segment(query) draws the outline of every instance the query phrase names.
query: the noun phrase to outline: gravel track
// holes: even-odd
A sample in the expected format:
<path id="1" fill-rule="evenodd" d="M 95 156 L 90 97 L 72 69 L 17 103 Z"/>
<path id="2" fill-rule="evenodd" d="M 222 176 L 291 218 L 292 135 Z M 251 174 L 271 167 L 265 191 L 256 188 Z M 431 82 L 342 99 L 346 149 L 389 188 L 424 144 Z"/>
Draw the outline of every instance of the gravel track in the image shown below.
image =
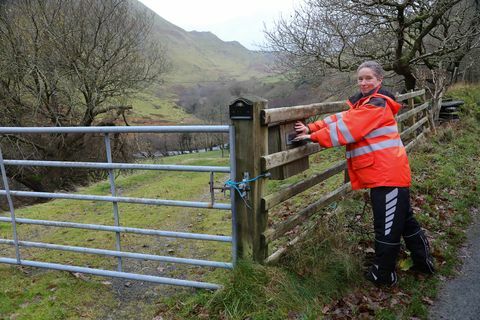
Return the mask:
<path id="1" fill-rule="evenodd" d="M 429 319 L 469 320 L 480 319 L 480 218 L 477 213 L 474 217 L 474 222 L 469 228 L 467 232 L 467 241 L 465 247 L 462 248 L 460 254 L 463 260 L 463 264 L 457 277 L 446 281 L 440 291 L 438 299 L 430 309 L 430 313 Z"/>

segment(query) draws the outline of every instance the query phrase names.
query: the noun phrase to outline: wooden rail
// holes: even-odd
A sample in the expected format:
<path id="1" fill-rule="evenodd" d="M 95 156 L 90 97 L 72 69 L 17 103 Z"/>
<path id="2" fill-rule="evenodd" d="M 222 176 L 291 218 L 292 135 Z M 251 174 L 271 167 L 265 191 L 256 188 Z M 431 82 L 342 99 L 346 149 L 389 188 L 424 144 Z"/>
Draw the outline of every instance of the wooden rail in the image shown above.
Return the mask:
<path id="1" fill-rule="evenodd" d="M 348 110 L 348 105 L 343 101 L 337 101 L 335 102 L 331 102 L 317 103 L 313 104 L 279 108 L 271 109 L 267 109 L 263 110 L 261 114 L 262 122 L 265 125 L 272 123 L 276 123 L 289 122 L 297 120 L 303 120 L 313 116 L 316 116 L 322 114 L 338 112 Z"/>
<path id="2" fill-rule="evenodd" d="M 318 152 L 323 149 L 317 144 L 312 143 L 293 149 L 292 149 L 275 153 L 261 157 L 261 165 L 263 172 L 273 168 L 281 166 L 310 155 Z"/>
<path id="3" fill-rule="evenodd" d="M 396 96 L 396 101 L 402 101 L 413 98 L 419 96 L 423 96 L 425 93 L 425 89 L 421 89 L 423 90 L 414 91 L 403 94 L 400 94 Z"/>
<path id="4" fill-rule="evenodd" d="M 342 161 L 337 164 L 327 169 L 320 173 L 314 175 L 307 179 L 285 187 L 278 191 L 271 194 L 267 196 L 262 199 L 262 207 L 264 210 L 268 210 L 286 200 L 308 189 L 345 170 L 346 166 L 346 161 Z"/>
<path id="5" fill-rule="evenodd" d="M 429 103 L 427 102 L 413 109 L 401 114 L 396 117 L 396 121 L 399 122 L 403 121 L 416 114 L 428 108 L 429 107 Z"/>
<path id="6" fill-rule="evenodd" d="M 400 135 L 400 136 L 402 139 L 408 136 L 428 121 L 428 117 L 425 117 L 423 118 L 417 122 L 412 126 L 403 131 Z"/>
<path id="7" fill-rule="evenodd" d="M 339 198 L 347 193 L 351 190 L 351 183 L 343 184 L 343 185 L 335 190 L 325 195 L 302 210 L 298 214 L 291 216 L 291 217 L 268 230 L 264 233 L 267 243 L 277 239 L 285 233 L 301 223 L 307 219 L 319 210 L 319 209 L 328 205 Z"/>
<path id="8" fill-rule="evenodd" d="M 288 248 L 289 248 L 297 243 L 301 240 L 305 238 L 309 233 L 309 230 L 306 230 L 292 240 L 288 242 L 285 246 L 283 246 L 278 249 L 272 254 L 265 259 L 264 263 L 267 264 L 274 264 L 278 262 L 283 255 L 287 252 Z"/>
<path id="9" fill-rule="evenodd" d="M 425 132 L 423 132 L 416 137 L 416 138 L 409 142 L 405 148 L 408 151 L 410 151 L 419 141 L 425 137 L 426 133 L 430 131 L 429 129 L 426 129 Z"/>

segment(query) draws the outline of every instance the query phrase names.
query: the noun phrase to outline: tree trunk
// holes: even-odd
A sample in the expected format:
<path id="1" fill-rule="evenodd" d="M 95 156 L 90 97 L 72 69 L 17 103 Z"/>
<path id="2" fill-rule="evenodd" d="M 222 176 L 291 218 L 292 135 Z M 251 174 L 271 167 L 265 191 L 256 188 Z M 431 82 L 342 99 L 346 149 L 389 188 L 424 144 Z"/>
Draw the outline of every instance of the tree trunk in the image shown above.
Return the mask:
<path id="1" fill-rule="evenodd" d="M 411 67 L 407 64 L 405 64 L 407 65 L 400 63 L 394 65 L 393 70 L 396 73 L 404 77 L 404 82 L 406 91 L 414 90 L 415 88 L 416 83 L 416 79 L 413 74 Z"/>
<path id="2" fill-rule="evenodd" d="M 23 169 L 25 170 L 21 173 L 16 172 L 16 173 L 13 177 L 9 176 L 12 179 L 23 185 L 29 189 L 34 191 L 37 192 L 46 192 L 51 191 L 53 190 L 48 190 L 42 183 L 41 179 L 39 179 L 37 174 L 34 173 L 30 171 L 32 170 L 27 170 Z"/>
<path id="3" fill-rule="evenodd" d="M 414 90 L 415 90 L 416 82 L 416 78 L 412 75 L 414 74 L 411 73 L 403 75 L 404 77 L 405 88 L 407 91 Z"/>

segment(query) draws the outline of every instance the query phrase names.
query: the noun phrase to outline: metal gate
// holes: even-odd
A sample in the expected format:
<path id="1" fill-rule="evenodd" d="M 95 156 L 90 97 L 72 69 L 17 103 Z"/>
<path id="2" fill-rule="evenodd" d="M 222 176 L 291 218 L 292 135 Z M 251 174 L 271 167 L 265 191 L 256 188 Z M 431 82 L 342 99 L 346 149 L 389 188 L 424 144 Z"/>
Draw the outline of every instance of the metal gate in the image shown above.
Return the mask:
<path id="1" fill-rule="evenodd" d="M 120 127 L 0 127 L 0 134 L 36 134 L 103 133 L 104 138 L 107 162 L 74 162 L 3 159 L 2 151 L 0 145 L 0 165 L 4 189 L 0 190 L 0 195 L 6 196 L 10 212 L 10 217 L 0 217 L 0 222 L 11 223 L 13 239 L 0 239 L 0 243 L 15 246 L 15 258 L 9 257 L 0 257 L 0 263 L 35 267 L 67 271 L 165 284 L 210 289 L 218 289 L 219 285 L 205 282 L 193 281 L 127 272 L 123 271 L 122 258 L 129 258 L 154 261 L 231 269 L 235 263 L 236 259 L 235 200 L 234 187 L 230 187 L 230 203 L 215 203 L 214 198 L 209 202 L 182 201 L 162 199 L 123 197 L 117 196 L 114 174 L 114 169 L 179 171 L 221 173 L 230 173 L 230 180 L 235 181 L 235 134 L 233 126 L 128 126 Z M 113 163 L 112 158 L 110 139 L 110 133 L 229 133 L 230 167 L 149 164 L 131 163 Z M 173 206 L 227 210 L 232 210 L 232 236 L 224 236 L 194 233 L 168 231 L 120 226 L 119 220 L 118 203 L 132 203 L 159 206 Z M 111 196 L 64 193 L 33 192 L 10 190 L 6 172 L 5 166 L 34 166 L 68 168 L 80 168 L 101 169 L 108 170 L 110 185 Z M 113 217 L 114 225 L 109 226 L 103 225 L 32 219 L 16 218 L 12 196 L 57 199 L 68 199 L 111 202 L 113 206 Z M 232 249 L 231 262 L 224 262 L 155 255 L 132 252 L 125 252 L 121 250 L 121 233 L 130 233 L 142 235 L 151 235 L 165 237 L 226 242 L 231 243 Z M 103 231 L 115 233 L 116 250 L 108 250 L 37 242 L 21 241 L 17 232 L 17 224 L 24 224 Z M 116 271 L 22 259 L 21 247 L 39 248 L 109 256 L 118 258 L 118 267 Z"/>

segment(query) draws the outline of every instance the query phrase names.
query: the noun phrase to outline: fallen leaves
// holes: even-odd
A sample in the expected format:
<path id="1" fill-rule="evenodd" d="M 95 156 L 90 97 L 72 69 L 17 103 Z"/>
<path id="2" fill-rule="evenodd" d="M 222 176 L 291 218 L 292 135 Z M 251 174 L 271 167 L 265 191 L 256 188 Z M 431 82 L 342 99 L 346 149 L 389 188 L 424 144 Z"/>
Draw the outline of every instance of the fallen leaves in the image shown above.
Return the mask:
<path id="1" fill-rule="evenodd" d="M 401 259 L 399 262 L 399 268 L 403 271 L 407 271 L 413 266 L 413 262 L 410 258 L 408 259 Z"/>
<path id="2" fill-rule="evenodd" d="M 370 285 L 369 287 L 356 289 L 355 291 L 327 305 L 322 308 L 322 313 L 326 319 L 338 320 L 341 319 L 370 319 L 374 318 L 376 313 L 380 310 L 386 309 L 390 310 L 401 305 L 408 305 L 410 302 L 410 295 L 397 287 L 391 288 L 384 288 L 380 289 Z M 433 303 L 433 301 L 425 296 L 423 301 L 427 304 Z"/>
<path id="3" fill-rule="evenodd" d="M 88 281 L 89 279 L 89 277 L 82 273 L 76 272 L 72 272 L 69 274 L 72 274 L 75 278 L 80 279 L 84 281 Z"/>
<path id="4" fill-rule="evenodd" d="M 322 314 L 326 314 L 330 311 L 330 307 L 327 305 L 328 306 L 324 306 L 322 310 Z"/>
<path id="5" fill-rule="evenodd" d="M 375 250 L 371 247 L 367 247 L 369 248 L 364 249 L 364 253 L 368 253 L 367 254 L 369 253 L 374 254 L 375 252 Z"/>
<path id="6" fill-rule="evenodd" d="M 423 297 L 422 300 L 424 302 L 428 304 L 429 305 L 433 305 L 434 301 L 427 297 Z"/>

